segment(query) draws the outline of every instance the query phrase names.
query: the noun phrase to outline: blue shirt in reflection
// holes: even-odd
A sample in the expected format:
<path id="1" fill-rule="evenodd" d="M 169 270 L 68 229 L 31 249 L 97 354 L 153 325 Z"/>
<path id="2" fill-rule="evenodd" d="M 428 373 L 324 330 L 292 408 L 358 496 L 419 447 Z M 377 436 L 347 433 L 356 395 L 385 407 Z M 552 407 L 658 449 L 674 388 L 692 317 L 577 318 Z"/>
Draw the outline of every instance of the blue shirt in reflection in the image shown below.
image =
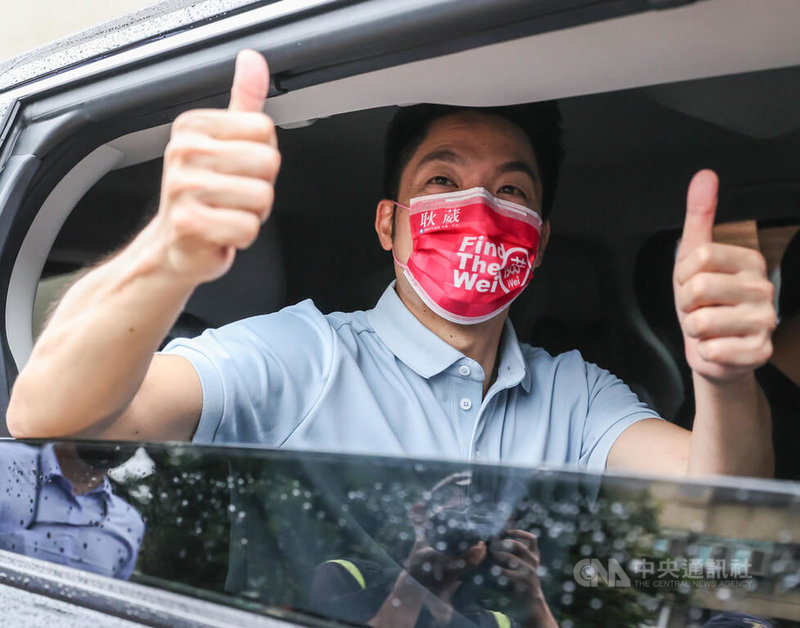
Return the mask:
<path id="1" fill-rule="evenodd" d="M 132 573 L 144 533 L 144 524 L 138 512 L 125 501 L 113 494 L 109 480 L 105 476 L 98 487 L 83 494 L 76 494 L 70 481 L 63 475 L 53 445 L 49 444 L 39 449 L 18 443 L 0 443 L 0 548 L 51 562 L 121 579 L 128 579 Z"/>
<path id="2" fill-rule="evenodd" d="M 259 443 L 273 447 L 435 459 L 468 460 L 523 465 L 571 465 L 602 471 L 612 444 L 625 429 L 638 420 L 657 417 L 622 381 L 595 365 L 585 362 L 576 350 L 552 357 L 545 350 L 519 343 L 510 320 L 504 329 L 496 380 L 484 397 L 482 388 L 485 375 L 480 364 L 453 348 L 430 331 L 404 306 L 391 283 L 373 310 L 324 315 L 308 300 L 268 315 L 250 318 L 208 331 L 193 340 L 175 339 L 163 352 L 187 357 L 200 376 L 204 408 L 193 440 L 206 443 Z"/>

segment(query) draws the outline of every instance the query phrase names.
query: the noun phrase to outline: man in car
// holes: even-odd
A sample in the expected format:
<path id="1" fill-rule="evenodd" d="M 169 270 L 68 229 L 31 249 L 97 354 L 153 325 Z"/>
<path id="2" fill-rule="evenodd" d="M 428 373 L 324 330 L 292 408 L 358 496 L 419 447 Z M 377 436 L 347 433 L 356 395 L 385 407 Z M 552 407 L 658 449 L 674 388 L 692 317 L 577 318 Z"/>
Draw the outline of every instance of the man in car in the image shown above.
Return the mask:
<path id="1" fill-rule="evenodd" d="M 166 153 L 159 213 L 128 247 L 78 281 L 63 298 L 14 386 L 7 423 L 14 436 L 78 436 L 96 438 L 262 443 L 269 446 L 525 464 L 572 464 L 587 468 L 679 474 L 721 473 L 771 475 L 770 414 L 752 371 L 769 359 L 775 314 L 763 257 L 750 250 L 711 242 L 718 180 L 709 170 L 698 173 L 690 183 L 683 237 L 675 264 L 676 305 L 694 378 L 697 413 L 691 433 L 658 418 L 619 380 L 571 352 L 555 357 L 517 342 L 505 309 L 542 259 L 550 230 L 543 202 L 553 191 L 538 142 L 511 119 L 485 111 L 457 110 L 433 119 L 400 151 L 397 196 L 379 201 L 374 224 L 382 247 L 394 255 L 396 278 L 372 311 L 323 316 L 310 301 L 171 344 L 163 354 L 152 355 L 198 284 L 221 277 L 230 267 L 237 249 L 250 246 L 270 212 L 280 160 L 273 122 L 262 112 L 268 85 L 267 65 L 261 56 L 249 50 L 239 55 L 228 111 L 190 111 L 177 118 Z"/>

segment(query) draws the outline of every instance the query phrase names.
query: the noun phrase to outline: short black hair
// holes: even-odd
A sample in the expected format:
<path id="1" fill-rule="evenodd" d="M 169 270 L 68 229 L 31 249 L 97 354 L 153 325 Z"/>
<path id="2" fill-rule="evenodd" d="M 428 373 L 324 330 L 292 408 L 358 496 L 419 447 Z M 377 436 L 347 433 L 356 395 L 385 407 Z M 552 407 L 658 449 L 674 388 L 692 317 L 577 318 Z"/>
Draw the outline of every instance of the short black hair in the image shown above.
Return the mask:
<path id="1" fill-rule="evenodd" d="M 424 104 L 400 108 L 391 121 L 387 131 L 385 148 L 384 197 L 396 201 L 402 173 L 415 152 L 424 140 L 431 125 L 440 118 L 462 112 L 477 112 L 504 118 L 519 128 L 529 140 L 537 161 L 542 181 L 542 215 L 546 220 L 551 213 L 563 152 L 561 137 L 561 117 L 557 103 L 553 101 L 537 103 L 498 107 L 484 107 L 478 108 L 446 105 Z"/>

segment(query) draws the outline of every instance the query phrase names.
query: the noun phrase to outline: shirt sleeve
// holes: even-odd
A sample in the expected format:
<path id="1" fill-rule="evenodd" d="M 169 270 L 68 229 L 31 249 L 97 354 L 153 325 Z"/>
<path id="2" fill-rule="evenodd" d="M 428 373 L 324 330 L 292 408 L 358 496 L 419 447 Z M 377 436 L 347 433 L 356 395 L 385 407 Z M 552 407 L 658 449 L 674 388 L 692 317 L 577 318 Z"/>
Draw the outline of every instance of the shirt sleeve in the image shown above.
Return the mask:
<path id="1" fill-rule="evenodd" d="M 281 445 L 301 422 L 318 398 L 330 373 L 333 347 L 333 331 L 325 317 L 309 299 L 275 313 L 235 322 L 217 329 L 207 330 L 195 339 L 174 339 L 161 353 L 185 357 L 193 365 L 200 379 L 203 396 L 202 413 L 192 441 L 203 443 L 257 443 L 276 447 Z"/>
<path id="2" fill-rule="evenodd" d="M 639 420 L 655 418 L 661 418 L 658 414 L 638 398 L 624 382 L 609 372 L 591 363 L 585 363 L 588 398 L 587 414 L 584 426 L 580 457 L 580 466 L 591 470 L 602 471 L 606 468 L 607 456 L 615 441 L 623 431 Z"/>

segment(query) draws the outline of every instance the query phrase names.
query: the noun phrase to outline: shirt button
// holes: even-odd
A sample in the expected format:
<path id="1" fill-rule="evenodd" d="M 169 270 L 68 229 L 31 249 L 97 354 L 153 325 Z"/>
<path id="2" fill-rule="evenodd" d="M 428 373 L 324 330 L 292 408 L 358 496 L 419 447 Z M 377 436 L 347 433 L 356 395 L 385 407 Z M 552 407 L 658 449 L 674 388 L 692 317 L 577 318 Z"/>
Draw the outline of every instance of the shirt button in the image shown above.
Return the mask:
<path id="1" fill-rule="evenodd" d="M 462 410 L 467 411 L 472 407 L 472 403 L 470 399 L 466 398 L 463 398 L 460 402 L 460 406 Z"/>
<path id="2" fill-rule="evenodd" d="M 466 377 L 470 375 L 471 374 L 471 370 L 469 366 L 467 365 L 461 365 L 458 370 L 458 371 L 461 376 Z"/>

